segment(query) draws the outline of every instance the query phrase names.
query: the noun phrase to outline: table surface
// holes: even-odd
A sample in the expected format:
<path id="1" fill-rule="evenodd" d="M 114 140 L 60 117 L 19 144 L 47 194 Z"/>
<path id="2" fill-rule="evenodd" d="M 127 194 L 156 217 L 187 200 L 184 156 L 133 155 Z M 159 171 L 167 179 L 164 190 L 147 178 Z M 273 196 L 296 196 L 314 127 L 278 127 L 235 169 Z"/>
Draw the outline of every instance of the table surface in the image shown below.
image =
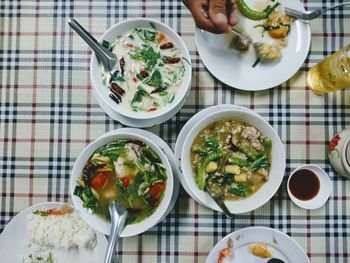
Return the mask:
<path id="1" fill-rule="evenodd" d="M 21 210 L 33 204 L 48 201 L 70 202 L 68 186 L 71 169 L 78 154 L 88 143 L 108 131 L 122 127 L 119 123 L 108 117 L 98 105 L 92 94 L 89 76 L 89 63 L 91 52 L 79 37 L 69 29 L 67 19 L 73 16 L 95 36 L 99 36 L 108 28 L 118 22 L 133 17 L 146 17 L 158 19 L 174 28 L 181 36 L 189 48 L 193 66 L 192 88 L 184 106 L 178 114 L 164 124 L 147 129 L 161 137 L 174 148 L 177 135 L 188 119 L 195 113 L 208 106 L 225 103 L 243 105 L 261 114 L 278 132 L 286 148 L 287 166 L 282 186 L 269 203 L 254 211 L 228 220 L 221 214 L 205 208 L 193 201 L 182 188 L 175 207 L 165 220 L 142 235 L 123 239 L 119 251 L 123 262 L 204 262 L 210 250 L 222 237 L 235 230 L 250 226 L 265 226 L 277 229 L 290 235 L 303 247 L 312 262 L 348 262 L 350 258 L 350 183 L 331 169 L 326 152 L 328 142 L 334 133 L 349 127 L 350 99 L 350 89 L 323 96 L 315 96 L 306 85 L 306 74 L 311 66 L 333 52 L 350 43 L 350 8 L 336 11 L 311 22 L 312 40 L 310 54 L 298 72 L 287 82 L 276 88 L 260 92 L 247 92 L 236 90 L 222 84 L 207 71 L 198 55 L 194 41 L 194 23 L 190 14 L 180 1 L 102 1 L 98 0 L 80 1 L 23 1 L 2 0 L 0 6 L 0 202 L 0 231 Z M 296 207 L 287 196 L 286 182 L 291 170 L 304 163 L 312 163 L 321 166 L 329 175 L 333 183 L 333 193 L 326 205 L 320 209 L 308 211 Z M 335 1 L 304 0 L 304 6 L 309 9 L 327 5 Z"/>

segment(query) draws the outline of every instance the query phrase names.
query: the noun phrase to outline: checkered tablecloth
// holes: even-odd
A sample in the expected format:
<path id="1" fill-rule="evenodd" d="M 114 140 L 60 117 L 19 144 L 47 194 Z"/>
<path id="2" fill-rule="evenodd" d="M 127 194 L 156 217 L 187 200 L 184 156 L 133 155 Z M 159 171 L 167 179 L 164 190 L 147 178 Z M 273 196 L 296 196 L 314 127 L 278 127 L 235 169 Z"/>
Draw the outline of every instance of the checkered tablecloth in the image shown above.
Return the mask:
<path id="1" fill-rule="evenodd" d="M 311 22 L 312 44 L 309 56 L 298 72 L 288 81 L 275 89 L 259 92 L 244 92 L 233 89 L 220 83 L 206 70 L 196 50 L 194 39 L 194 23 L 190 14 L 179 0 L 156 1 L 96 0 L 83 1 L 17 0 L 1 0 L 0 5 L 0 222 L 0 232 L 19 211 L 31 205 L 46 201 L 70 202 L 68 183 L 73 164 L 80 151 L 90 142 L 104 133 L 123 126 L 107 116 L 98 105 L 92 94 L 89 76 L 89 63 L 91 52 L 85 43 L 68 27 L 67 18 L 74 17 L 94 35 L 99 36 L 109 27 L 120 21 L 134 17 L 146 17 L 158 19 L 172 27 L 179 33 L 189 48 L 193 66 L 192 90 L 184 106 L 178 114 L 164 124 L 147 129 L 161 137 L 173 147 L 178 133 L 189 118 L 198 111 L 209 106 L 224 103 L 243 105 L 260 113 L 277 131 L 285 145 L 287 160 L 286 174 L 279 191 L 266 205 L 250 213 L 238 215 L 232 220 L 197 204 L 181 189 L 175 208 L 165 220 L 142 235 L 123 239 L 118 252 L 122 258 L 122 262 L 204 262 L 211 248 L 224 236 L 233 231 L 244 227 L 257 225 L 275 228 L 291 235 L 303 248 L 313 263 L 350 262 L 350 183 L 332 170 L 326 156 L 326 146 L 333 134 L 350 126 L 350 89 L 323 96 L 315 96 L 306 85 L 306 73 L 311 66 L 333 52 L 350 43 L 350 9 L 329 12 L 329 14 Z M 314 163 L 325 169 L 333 182 L 333 194 L 325 206 L 315 211 L 307 211 L 296 207 L 287 196 L 286 181 L 291 170 L 304 163 Z M 328 5 L 339 1 L 304 0 L 305 7 L 309 9 Z"/>

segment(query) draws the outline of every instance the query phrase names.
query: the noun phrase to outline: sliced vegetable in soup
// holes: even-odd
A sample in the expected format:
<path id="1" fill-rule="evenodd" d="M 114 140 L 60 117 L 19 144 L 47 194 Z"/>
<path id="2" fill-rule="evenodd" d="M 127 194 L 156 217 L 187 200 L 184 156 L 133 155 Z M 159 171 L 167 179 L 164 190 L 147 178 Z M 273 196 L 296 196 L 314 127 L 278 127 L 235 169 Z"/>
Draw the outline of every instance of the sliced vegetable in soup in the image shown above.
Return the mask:
<path id="1" fill-rule="evenodd" d="M 185 70 L 181 50 L 175 44 L 172 39 L 162 32 L 155 29 L 155 27 L 152 23 L 150 28 L 135 28 L 124 33 L 117 37 L 115 41 L 111 43 L 105 41 L 102 43 L 119 57 L 119 62 L 111 72 L 105 72 L 101 67 L 102 84 L 110 90 L 110 96 L 116 103 L 125 108 L 137 112 L 151 112 L 158 111 L 172 103 L 176 95 L 181 87 Z"/>
<path id="2" fill-rule="evenodd" d="M 130 212 L 126 223 L 130 224 L 139 222 L 151 215 L 158 206 L 162 199 L 165 191 L 167 178 L 166 171 L 158 154 L 149 146 L 139 140 L 120 139 L 99 148 L 88 160 L 82 172 L 82 177 L 77 181 L 77 185 L 74 192 L 82 201 L 84 207 L 99 215 L 104 218 L 109 219 L 108 205 L 111 200 L 115 200 L 126 208 Z"/>
<path id="3" fill-rule="evenodd" d="M 190 156 L 192 168 L 198 187 L 202 190 L 210 191 L 216 195 L 220 194 L 225 199 L 232 200 L 245 198 L 251 195 L 260 189 L 263 184 L 269 179 L 270 159 L 272 144 L 272 140 L 265 136 L 256 128 L 238 119 L 228 119 L 215 122 L 204 129 L 198 134 L 193 143 Z"/>

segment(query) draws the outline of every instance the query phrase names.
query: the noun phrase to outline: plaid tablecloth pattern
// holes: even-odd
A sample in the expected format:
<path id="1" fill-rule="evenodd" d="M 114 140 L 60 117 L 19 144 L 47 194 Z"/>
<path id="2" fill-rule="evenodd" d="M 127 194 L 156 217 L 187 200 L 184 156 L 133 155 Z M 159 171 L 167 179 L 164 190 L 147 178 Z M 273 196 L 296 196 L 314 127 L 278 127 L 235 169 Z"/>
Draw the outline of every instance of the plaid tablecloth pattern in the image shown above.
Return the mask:
<path id="1" fill-rule="evenodd" d="M 293 237 L 303 248 L 314 263 L 350 262 L 350 183 L 332 170 L 326 156 L 326 146 L 333 134 L 350 126 L 350 89 L 323 96 L 315 96 L 306 85 L 306 73 L 311 66 L 333 52 L 350 43 L 350 9 L 346 8 L 330 12 L 322 17 L 311 22 L 312 44 L 309 56 L 298 72 L 287 82 L 276 88 L 260 92 L 243 92 L 223 85 L 206 70 L 196 50 L 194 39 L 194 23 L 190 14 L 179 0 L 154 1 L 113 1 L 90 0 L 84 1 L 16 0 L 1 0 L 0 5 L 0 231 L 21 210 L 33 204 L 48 201 L 70 202 L 68 184 L 71 170 L 76 157 L 87 144 L 104 133 L 122 126 L 107 116 L 98 105 L 92 94 L 89 76 L 89 61 L 91 53 L 84 42 L 68 28 L 67 19 L 73 16 L 94 35 L 99 36 L 110 26 L 125 19 L 135 17 L 148 17 L 158 19 L 174 28 L 181 36 L 189 48 L 193 66 L 192 88 L 186 103 L 179 113 L 166 123 L 147 129 L 161 137 L 173 147 L 178 133 L 189 118 L 198 111 L 212 105 L 227 103 L 242 105 L 257 111 L 277 130 L 285 146 L 287 158 L 286 174 L 278 193 L 264 206 L 250 213 L 238 215 L 232 220 L 197 204 L 182 189 L 174 210 L 164 221 L 142 235 L 123 239 L 119 251 L 123 262 L 204 262 L 209 251 L 225 235 L 240 228 L 256 225 L 276 228 Z M 321 166 L 330 176 L 334 184 L 332 196 L 325 206 L 315 211 L 308 211 L 295 207 L 286 194 L 286 181 L 291 170 L 304 163 L 312 163 Z M 328 5 L 339 1 L 304 0 L 305 7 L 309 9 Z"/>

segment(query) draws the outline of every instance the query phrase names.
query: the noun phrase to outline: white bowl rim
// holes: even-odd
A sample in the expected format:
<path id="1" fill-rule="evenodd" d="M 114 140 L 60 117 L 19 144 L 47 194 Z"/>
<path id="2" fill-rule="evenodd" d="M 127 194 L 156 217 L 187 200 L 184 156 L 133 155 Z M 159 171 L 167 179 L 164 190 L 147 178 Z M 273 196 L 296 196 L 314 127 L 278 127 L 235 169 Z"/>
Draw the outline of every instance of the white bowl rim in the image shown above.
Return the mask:
<path id="1" fill-rule="evenodd" d="M 193 142 L 189 142 L 190 134 L 194 134 L 194 132 L 201 123 L 206 120 L 212 119 L 217 115 L 228 113 L 239 113 L 248 115 L 262 123 L 271 133 L 276 141 L 275 146 L 280 153 L 281 159 L 284 163 L 277 163 L 276 166 L 280 175 L 278 173 L 277 176 L 278 176 L 274 182 L 270 180 L 265 183 L 257 192 L 250 196 L 241 200 L 225 201 L 226 206 L 233 203 L 240 204 L 238 203 L 243 202 L 252 198 L 259 192 L 263 190 L 266 186 L 268 184 L 274 183 L 274 189 L 270 191 L 269 195 L 265 197 L 265 200 L 260 200 L 253 205 L 248 208 L 242 206 L 237 208 L 233 211 L 228 207 L 231 212 L 237 214 L 249 212 L 254 210 L 262 206 L 268 202 L 278 190 L 283 180 L 285 170 L 286 160 L 285 155 L 285 151 L 283 145 L 279 136 L 273 127 L 261 116 L 258 113 L 247 108 L 241 109 L 234 109 L 227 107 L 226 109 L 224 104 L 221 106 L 225 107 L 215 112 L 210 113 L 203 118 L 198 121 L 190 130 L 187 134 L 184 140 L 184 145 L 181 150 L 181 162 L 180 164 L 183 175 L 185 182 L 191 190 L 194 195 L 202 202 L 207 204 L 209 208 L 219 211 L 222 211 L 215 202 L 211 198 L 208 193 L 199 189 L 195 183 L 192 170 L 188 171 L 184 166 L 184 160 L 186 160 L 186 151 L 189 150 Z M 208 126 L 215 121 L 211 121 L 197 132 L 197 134 L 203 129 Z M 242 120 L 249 124 L 250 122 L 239 117 L 236 117 Z M 211 201 L 212 205 L 204 200 L 204 198 Z M 224 119 L 229 119 L 227 118 L 221 118 Z"/>
<path id="2" fill-rule="evenodd" d="M 79 212 L 84 221 L 94 229 L 99 232 L 109 235 L 109 231 L 110 223 L 109 223 L 96 215 L 91 214 L 87 209 L 82 207 L 82 202 L 79 197 L 74 195 L 74 189 L 76 185 L 76 179 L 80 177 L 83 166 L 94 151 L 95 152 L 99 147 L 120 138 L 130 138 L 137 139 L 152 147 L 159 155 L 166 169 L 167 175 L 166 189 L 162 200 L 152 215 L 138 223 L 127 225 L 121 233 L 120 237 L 127 237 L 137 235 L 144 232 L 159 223 L 170 204 L 172 197 L 174 184 L 172 168 L 165 154 L 156 143 L 152 141 L 143 135 L 137 133 L 138 129 L 132 128 L 125 128 L 127 131 L 121 128 L 106 133 L 96 139 L 86 146 L 84 148 L 77 157 L 72 170 L 70 180 L 70 192 L 73 205 Z M 99 222 L 97 226 L 91 222 L 92 220 Z M 102 143 L 100 142 L 106 140 L 106 142 Z M 136 130 L 136 132 L 132 132 L 132 130 Z M 83 163 L 80 165 L 77 163 Z"/>
<path id="3" fill-rule="evenodd" d="M 311 210 L 320 208 L 326 203 L 332 192 L 332 183 L 327 173 L 320 167 L 314 164 L 305 164 L 295 168 L 289 176 L 287 182 L 287 191 L 290 198 L 294 204 L 302 208 Z M 320 182 L 320 189 L 316 196 L 311 199 L 306 201 L 298 199 L 291 193 L 289 186 L 290 180 L 296 171 L 300 170 L 305 169 L 314 172 L 318 178 Z"/>
<path id="4" fill-rule="evenodd" d="M 128 118 L 137 120 L 138 119 L 146 120 L 149 119 L 153 119 L 165 115 L 173 110 L 179 104 L 185 99 L 191 87 L 192 69 L 192 65 L 190 56 L 189 51 L 186 45 L 182 39 L 174 29 L 162 22 L 158 20 L 147 18 L 133 18 L 131 19 L 123 20 L 112 26 L 103 33 L 103 35 L 97 40 L 100 42 L 107 37 L 110 33 L 112 31 L 119 27 L 130 24 L 137 23 L 153 23 L 166 29 L 169 32 L 163 32 L 167 34 L 171 33 L 174 37 L 170 38 L 179 45 L 178 47 L 182 52 L 182 56 L 186 59 L 188 63 L 184 63 L 185 67 L 185 72 L 183 81 L 181 87 L 175 97 L 174 101 L 169 105 L 159 111 L 144 113 L 139 113 L 126 110 L 118 105 L 110 99 L 105 97 L 100 94 L 100 89 L 105 88 L 94 76 L 93 69 L 99 69 L 99 64 L 96 55 L 93 53 L 91 57 L 90 64 L 90 76 L 92 84 L 92 88 L 99 94 L 103 102 L 107 104 L 111 109 L 115 109 L 118 113 Z"/>

